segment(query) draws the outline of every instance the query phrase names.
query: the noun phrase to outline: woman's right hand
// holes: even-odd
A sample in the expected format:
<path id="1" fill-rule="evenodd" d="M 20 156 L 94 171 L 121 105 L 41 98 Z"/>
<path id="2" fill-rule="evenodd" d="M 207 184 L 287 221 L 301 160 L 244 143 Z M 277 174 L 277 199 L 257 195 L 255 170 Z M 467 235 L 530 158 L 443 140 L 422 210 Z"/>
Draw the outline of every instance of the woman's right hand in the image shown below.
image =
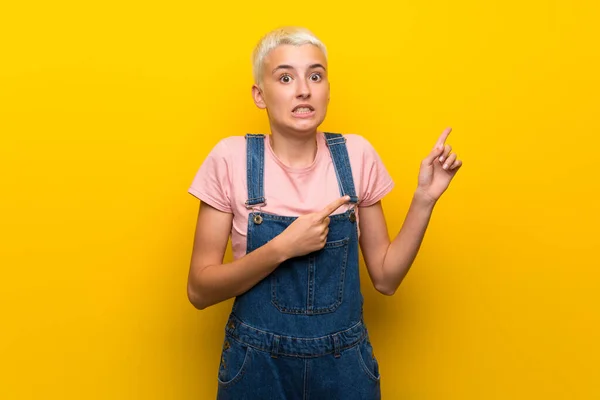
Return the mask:
<path id="1" fill-rule="evenodd" d="M 344 196 L 331 203 L 321 211 L 303 215 L 299 217 L 279 235 L 280 243 L 287 258 L 291 258 L 304 255 L 321 249 L 325 246 L 329 229 L 328 227 L 330 220 L 329 215 L 331 214 L 341 206 L 349 202 L 350 196 Z"/>

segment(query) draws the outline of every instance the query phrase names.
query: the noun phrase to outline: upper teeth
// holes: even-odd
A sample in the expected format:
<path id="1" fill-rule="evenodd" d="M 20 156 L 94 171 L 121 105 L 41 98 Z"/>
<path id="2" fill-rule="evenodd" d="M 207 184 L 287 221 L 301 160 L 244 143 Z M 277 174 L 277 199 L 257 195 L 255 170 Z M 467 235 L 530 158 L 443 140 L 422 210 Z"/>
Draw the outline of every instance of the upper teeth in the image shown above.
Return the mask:
<path id="1" fill-rule="evenodd" d="M 311 111 L 310 108 L 306 107 L 300 107 L 295 109 L 295 112 L 309 112 Z"/>

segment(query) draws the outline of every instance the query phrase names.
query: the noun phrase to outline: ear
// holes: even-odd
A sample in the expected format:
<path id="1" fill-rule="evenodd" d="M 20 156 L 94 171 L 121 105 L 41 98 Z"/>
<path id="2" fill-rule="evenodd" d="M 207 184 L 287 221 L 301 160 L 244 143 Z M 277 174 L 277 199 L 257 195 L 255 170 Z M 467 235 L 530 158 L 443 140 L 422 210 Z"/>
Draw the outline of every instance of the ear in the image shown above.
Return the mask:
<path id="1" fill-rule="evenodd" d="M 252 87 L 252 94 L 254 102 L 257 107 L 261 109 L 265 109 L 266 105 L 262 90 L 260 88 L 258 85 L 254 84 Z"/>

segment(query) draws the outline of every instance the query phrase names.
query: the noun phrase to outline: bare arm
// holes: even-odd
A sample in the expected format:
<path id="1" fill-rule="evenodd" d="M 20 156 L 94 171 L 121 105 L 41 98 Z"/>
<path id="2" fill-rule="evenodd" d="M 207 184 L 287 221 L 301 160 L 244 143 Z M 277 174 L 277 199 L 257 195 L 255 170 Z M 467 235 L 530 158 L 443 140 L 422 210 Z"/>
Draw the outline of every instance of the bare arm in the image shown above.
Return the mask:
<path id="1" fill-rule="evenodd" d="M 306 254 L 324 247 L 328 231 L 329 215 L 343 204 L 350 198 L 340 198 L 329 205 L 322 211 L 301 216 L 294 221 L 286 230 L 261 247 L 232 262 L 223 264 L 223 259 L 228 241 L 233 219 L 233 214 L 222 212 L 202 202 L 199 210 L 195 234 L 193 250 L 188 279 L 187 291 L 189 300 L 196 308 L 201 309 L 239 295 L 247 291 L 267 276 L 286 259 Z"/>
<path id="2" fill-rule="evenodd" d="M 393 295 L 408 272 L 415 259 L 421 245 L 435 205 L 461 166 L 462 162 L 445 142 L 452 129 L 447 128 L 441 135 L 428 156 L 422 161 L 419 173 L 418 185 L 401 229 L 394 240 L 390 243 L 383 211 L 380 202 L 360 209 L 361 247 L 366 264 L 372 281 L 376 289 L 380 292 L 387 295 Z"/>
<path id="3" fill-rule="evenodd" d="M 285 258 L 278 241 L 274 240 L 239 259 L 227 264 L 222 264 L 232 224 L 233 214 L 222 212 L 202 202 L 199 210 L 196 228 L 187 289 L 189 301 L 198 309 L 202 309 L 243 293 L 247 291 L 274 270 Z"/>
<path id="4" fill-rule="evenodd" d="M 412 265 L 420 247 L 434 207 L 434 203 L 420 196 L 416 193 L 413 199 L 401 229 L 392 242 L 390 241 L 381 202 L 377 202 L 372 206 L 360 208 L 360 225 L 361 235 L 360 242 L 361 248 L 369 274 L 375 288 L 380 292 L 387 295 L 393 295 Z"/>

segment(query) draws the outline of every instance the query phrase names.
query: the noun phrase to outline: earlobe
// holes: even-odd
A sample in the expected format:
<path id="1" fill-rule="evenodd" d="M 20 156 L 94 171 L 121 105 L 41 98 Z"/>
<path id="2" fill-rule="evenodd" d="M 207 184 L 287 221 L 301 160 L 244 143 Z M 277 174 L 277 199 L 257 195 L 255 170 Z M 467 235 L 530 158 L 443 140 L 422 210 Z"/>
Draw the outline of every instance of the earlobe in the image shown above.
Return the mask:
<path id="1" fill-rule="evenodd" d="M 265 109 L 266 107 L 262 91 L 256 84 L 252 86 L 252 94 L 254 102 L 257 107 L 261 109 Z"/>

